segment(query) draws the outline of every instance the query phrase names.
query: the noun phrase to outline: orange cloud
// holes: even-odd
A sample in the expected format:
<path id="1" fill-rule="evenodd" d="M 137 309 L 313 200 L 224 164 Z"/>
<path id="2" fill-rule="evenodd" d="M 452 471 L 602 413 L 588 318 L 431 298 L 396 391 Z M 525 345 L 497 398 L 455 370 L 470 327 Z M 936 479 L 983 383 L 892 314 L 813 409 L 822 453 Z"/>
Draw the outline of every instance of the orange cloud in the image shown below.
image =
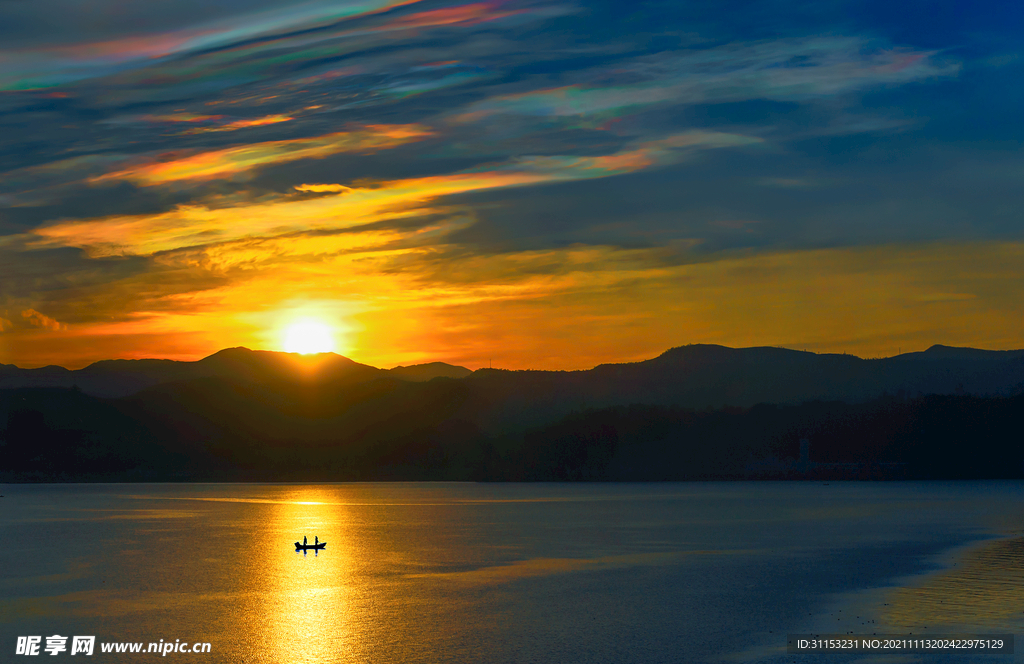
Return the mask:
<path id="1" fill-rule="evenodd" d="M 602 363 L 650 358 L 670 347 L 698 341 L 736 346 L 775 345 L 826 352 L 848 352 L 865 357 L 896 354 L 897 347 L 916 351 L 935 343 L 993 348 L 1024 348 L 1016 295 L 1024 286 L 1024 243 L 931 244 L 830 249 L 725 257 L 680 265 L 685 248 L 622 249 L 609 247 L 580 247 L 468 257 L 441 244 L 401 244 L 420 230 L 320 237 L 278 237 L 168 253 L 155 258 L 155 272 L 142 284 L 99 284 L 89 298 L 103 306 L 103 289 L 125 289 L 115 298 L 121 322 L 83 323 L 58 336 L 25 329 L 4 334 L 6 351 L 21 364 L 78 364 L 107 357 L 170 356 L 193 359 L 233 345 L 275 349 L 281 324 L 298 310 L 349 331 L 345 353 L 377 367 L 437 360 L 474 367 L 530 368 L 579 369 Z M 47 304 L 57 316 L 78 310 L 84 293 L 78 288 L 68 302 Z M 150 300 L 143 296 L 157 283 L 176 285 L 178 292 Z"/>
<path id="2" fill-rule="evenodd" d="M 35 246 L 73 246 L 83 248 L 92 256 L 147 255 L 181 248 L 309 231 L 334 231 L 379 221 L 428 214 L 437 199 L 454 194 L 551 182 L 601 178 L 683 160 L 691 150 L 759 143 L 760 139 L 731 134 L 696 131 L 645 143 L 616 154 L 592 157 L 532 157 L 453 174 L 392 181 L 356 188 L 324 184 L 298 186 L 299 192 L 336 192 L 340 195 L 309 198 L 282 197 L 272 201 L 236 207 L 183 206 L 159 215 L 125 216 L 65 222 L 34 229 Z M 150 167 L 145 176 L 159 182 L 237 168 L 242 161 L 261 159 L 278 147 L 271 148 L 253 156 L 237 156 L 233 153 L 251 148 L 235 148 L 197 156 L 190 161 L 178 160 Z M 319 146 L 305 146 L 301 150 L 317 151 Z M 416 130 L 402 130 L 417 137 Z M 287 158 L 297 158 L 292 151 Z"/>
<path id="3" fill-rule="evenodd" d="M 280 115 L 271 115 L 260 118 L 245 120 L 239 120 L 218 126 L 210 127 L 196 127 L 183 132 L 185 134 L 193 134 L 217 132 L 232 131 L 245 128 L 275 124 L 294 120 L 294 116 Z"/>
<path id="4" fill-rule="evenodd" d="M 325 230 L 340 230 L 387 219 L 397 219 L 431 213 L 430 203 L 439 197 L 467 192 L 537 183 L 557 179 L 555 175 L 526 171 L 490 171 L 449 176 L 437 176 L 389 182 L 376 187 L 364 187 L 321 198 L 293 200 L 285 198 L 274 202 L 240 207 L 212 209 L 201 206 L 182 206 L 160 215 L 110 217 L 83 221 L 64 222 L 32 230 L 37 239 L 33 246 L 74 246 L 86 249 L 91 256 L 146 255 L 193 246 L 207 245 L 252 238 Z M 570 164 L 580 172 L 593 171 L 595 177 L 612 172 L 598 170 L 607 164 L 593 159 L 582 163 Z"/>
<path id="5" fill-rule="evenodd" d="M 67 326 L 33 309 L 28 309 L 21 312 L 22 317 L 28 320 L 34 326 L 57 331 L 68 328 Z"/>
<path id="6" fill-rule="evenodd" d="M 321 158 L 343 152 L 364 152 L 386 149 L 431 136 L 432 132 L 420 125 L 370 125 L 359 131 L 341 132 L 310 138 L 265 142 L 194 154 L 169 153 L 160 161 L 151 161 L 93 178 L 89 182 L 101 182 L 113 180 L 129 180 L 145 186 L 155 185 L 184 180 L 199 180 L 236 176 L 260 166 L 283 163 L 306 158 Z"/>
<path id="7" fill-rule="evenodd" d="M 295 187 L 296 190 L 302 192 L 313 192 L 317 193 L 328 192 L 342 192 L 351 191 L 351 188 L 340 184 L 303 184 Z"/>
<path id="8" fill-rule="evenodd" d="M 149 255 L 150 274 L 74 290 L 65 300 L 34 305 L 75 324 L 62 336 L 24 328 L 4 335 L 4 346 L 43 363 L 68 363 L 60 358 L 136 357 L 153 353 L 198 357 L 232 344 L 275 349 L 280 322 L 298 310 L 319 312 L 350 333 L 348 355 L 380 367 L 434 360 L 481 367 L 489 360 L 504 368 L 584 368 L 603 362 L 641 359 L 686 342 L 712 342 L 736 346 L 773 345 L 874 356 L 941 343 L 995 348 L 1024 347 L 1016 295 L 1024 286 L 1024 244 L 986 243 L 888 246 L 703 257 L 700 263 L 686 262 L 693 242 L 644 250 L 586 246 L 480 256 L 448 244 L 447 236 L 474 223 L 473 211 L 442 202 L 443 197 L 459 193 L 613 175 L 685 159 L 694 150 L 757 144 L 761 139 L 717 132 L 686 132 L 597 157 L 534 157 L 453 174 L 349 186 L 327 183 L 297 185 L 296 190 L 321 197 L 285 195 L 266 202 L 235 207 L 191 206 L 156 215 L 122 216 L 56 224 L 35 230 L 34 246 L 75 246 L 92 256 Z M 117 313 L 100 324 L 75 320 L 92 305 Z M 35 318 L 34 326 L 53 330 L 54 318 Z M 380 224 L 428 215 L 432 222 Z"/>
<path id="9" fill-rule="evenodd" d="M 898 348 L 921 350 L 935 343 L 992 348 L 1024 348 L 1015 294 L 1024 284 L 1024 244 L 978 243 L 959 246 L 932 244 L 770 253 L 675 265 L 669 249 L 633 250 L 587 247 L 421 263 L 402 256 L 403 273 L 416 275 L 357 318 L 363 329 L 372 331 L 355 344 L 353 355 L 370 364 L 412 363 L 436 359 L 476 367 L 493 360 L 497 368 L 586 369 L 602 362 L 647 359 L 673 346 L 699 342 L 743 346 L 774 345 L 825 352 L 847 352 L 867 357 L 896 355 Z M 388 264 L 382 260 L 376 269 L 384 273 Z"/>
<path id="10" fill-rule="evenodd" d="M 9 330 L 13 328 L 13 323 L 9 320 L 0 316 L 0 332 L 5 332 L 3 331 Z"/>

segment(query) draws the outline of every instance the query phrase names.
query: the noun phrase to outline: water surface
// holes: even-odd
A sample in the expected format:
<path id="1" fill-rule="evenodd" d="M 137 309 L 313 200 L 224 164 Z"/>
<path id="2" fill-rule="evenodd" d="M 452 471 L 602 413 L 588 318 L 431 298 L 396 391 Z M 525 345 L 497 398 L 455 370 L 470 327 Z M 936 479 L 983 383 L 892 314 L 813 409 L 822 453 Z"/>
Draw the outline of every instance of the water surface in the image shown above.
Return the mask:
<path id="1" fill-rule="evenodd" d="M 17 635 L 95 635 L 98 642 L 204 641 L 212 644 L 209 654 L 167 654 L 174 661 L 279 663 L 378 662 L 702 662 L 883 661 L 864 656 L 786 656 L 786 633 L 902 631 L 1024 631 L 1024 490 L 1023 483 L 830 483 L 485 484 L 385 483 L 314 485 L 202 484 L 154 485 L 5 485 L 0 494 L 0 647 L 13 655 Z M 305 536 L 329 542 L 319 554 L 294 552 L 293 542 Z M 157 656 L 95 653 L 96 661 L 147 661 Z M 977 661 L 1008 661 L 1006 656 L 986 656 Z M 911 656 L 886 661 L 923 661 Z"/>

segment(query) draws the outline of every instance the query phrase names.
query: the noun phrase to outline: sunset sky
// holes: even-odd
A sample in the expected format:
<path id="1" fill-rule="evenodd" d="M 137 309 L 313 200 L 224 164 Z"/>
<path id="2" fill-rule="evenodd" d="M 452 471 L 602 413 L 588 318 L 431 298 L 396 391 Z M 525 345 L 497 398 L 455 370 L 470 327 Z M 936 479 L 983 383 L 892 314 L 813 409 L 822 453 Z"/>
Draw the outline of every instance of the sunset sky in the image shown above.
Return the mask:
<path id="1" fill-rule="evenodd" d="M 1024 348 L 1024 11 L 1017 2 L 692 2 L 345 0 L 286 3 L 279 0 L 0 0 L 0 364 L 81 366 L 106 358 L 198 359 L 231 345 L 282 351 L 295 324 L 330 330 L 336 352 L 381 368 L 437 360 L 471 367 L 571 369 L 647 358 L 684 344 L 765 345 L 877 357 L 944 344 L 999 349 Z"/>

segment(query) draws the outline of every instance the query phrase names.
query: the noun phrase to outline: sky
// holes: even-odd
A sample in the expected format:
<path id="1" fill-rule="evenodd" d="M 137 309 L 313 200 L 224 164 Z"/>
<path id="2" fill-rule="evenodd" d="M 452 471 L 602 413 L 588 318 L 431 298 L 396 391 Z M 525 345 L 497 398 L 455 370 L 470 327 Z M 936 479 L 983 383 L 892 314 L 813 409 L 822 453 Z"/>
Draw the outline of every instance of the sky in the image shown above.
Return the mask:
<path id="1" fill-rule="evenodd" d="M 77 368 L 108 358 L 198 359 L 230 346 L 281 351 L 296 324 L 329 329 L 335 352 L 381 368 L 438 360 L 470 367 L 574 369 L 645 359 L 687 343 L 783 347 L 881 358 L 939 344 L 997 349 L 1024 348 L 1024 43 L 1024 10 L 1017 2 L 812 2 L 493 0 L 466 3 L 428 0 L 222 0 L 0 0 L 0 363 Z"/>

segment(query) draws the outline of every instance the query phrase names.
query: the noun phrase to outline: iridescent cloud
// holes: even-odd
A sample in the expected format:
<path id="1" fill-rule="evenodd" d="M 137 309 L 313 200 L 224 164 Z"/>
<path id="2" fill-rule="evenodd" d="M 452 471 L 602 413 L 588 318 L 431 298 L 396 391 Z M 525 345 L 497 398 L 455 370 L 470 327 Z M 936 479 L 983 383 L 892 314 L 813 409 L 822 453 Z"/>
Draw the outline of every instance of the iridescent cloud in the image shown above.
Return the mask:
<path id="1" fill-rule="evenodd" d="M 116 73 L 150 64 L 155 60 L 194 51 L 213 48 L 284 30 L 312 29 L 327 24 L 375 14 L 418 2 L 420 0 L 362 0 L 357 2 L 315 2 L 284 10 L 270 10 L 239 18 L 230 22 L 221 22 L 161 35 L 134 36 L 105 42 L 89 42 L 40 50 L 0 51 L 0 90 L 12 90 L 42 88 Z"/>
<path id="2" fill-rule="evenodd" d="M 846 38 L 815 38 L 804 40 L 783 40 L 751 45 L 728 45 L 706 50 L 650 56 L 623 64 L 617 72 L 619 78 L 638 77 L 649 80 L 623 85 L 578 84 L 511 95 L 496 96 L 474 104 L 453 118 L 457 122 L 485 120 L 496 114 L 511 114 L 549 118 L 595 114 L 618 114 L 631 109 L 658 104 L 688 105 L 759 98 L 785 100 L 830 96 L 867 87 L 954 75 L 960 70 L 956 64 L 930 61 L 935 52 L 891 49 L 871 49 L 861 40 Z M 608 78 L 607 71 L 593 71 L 594 78 Z"/>

